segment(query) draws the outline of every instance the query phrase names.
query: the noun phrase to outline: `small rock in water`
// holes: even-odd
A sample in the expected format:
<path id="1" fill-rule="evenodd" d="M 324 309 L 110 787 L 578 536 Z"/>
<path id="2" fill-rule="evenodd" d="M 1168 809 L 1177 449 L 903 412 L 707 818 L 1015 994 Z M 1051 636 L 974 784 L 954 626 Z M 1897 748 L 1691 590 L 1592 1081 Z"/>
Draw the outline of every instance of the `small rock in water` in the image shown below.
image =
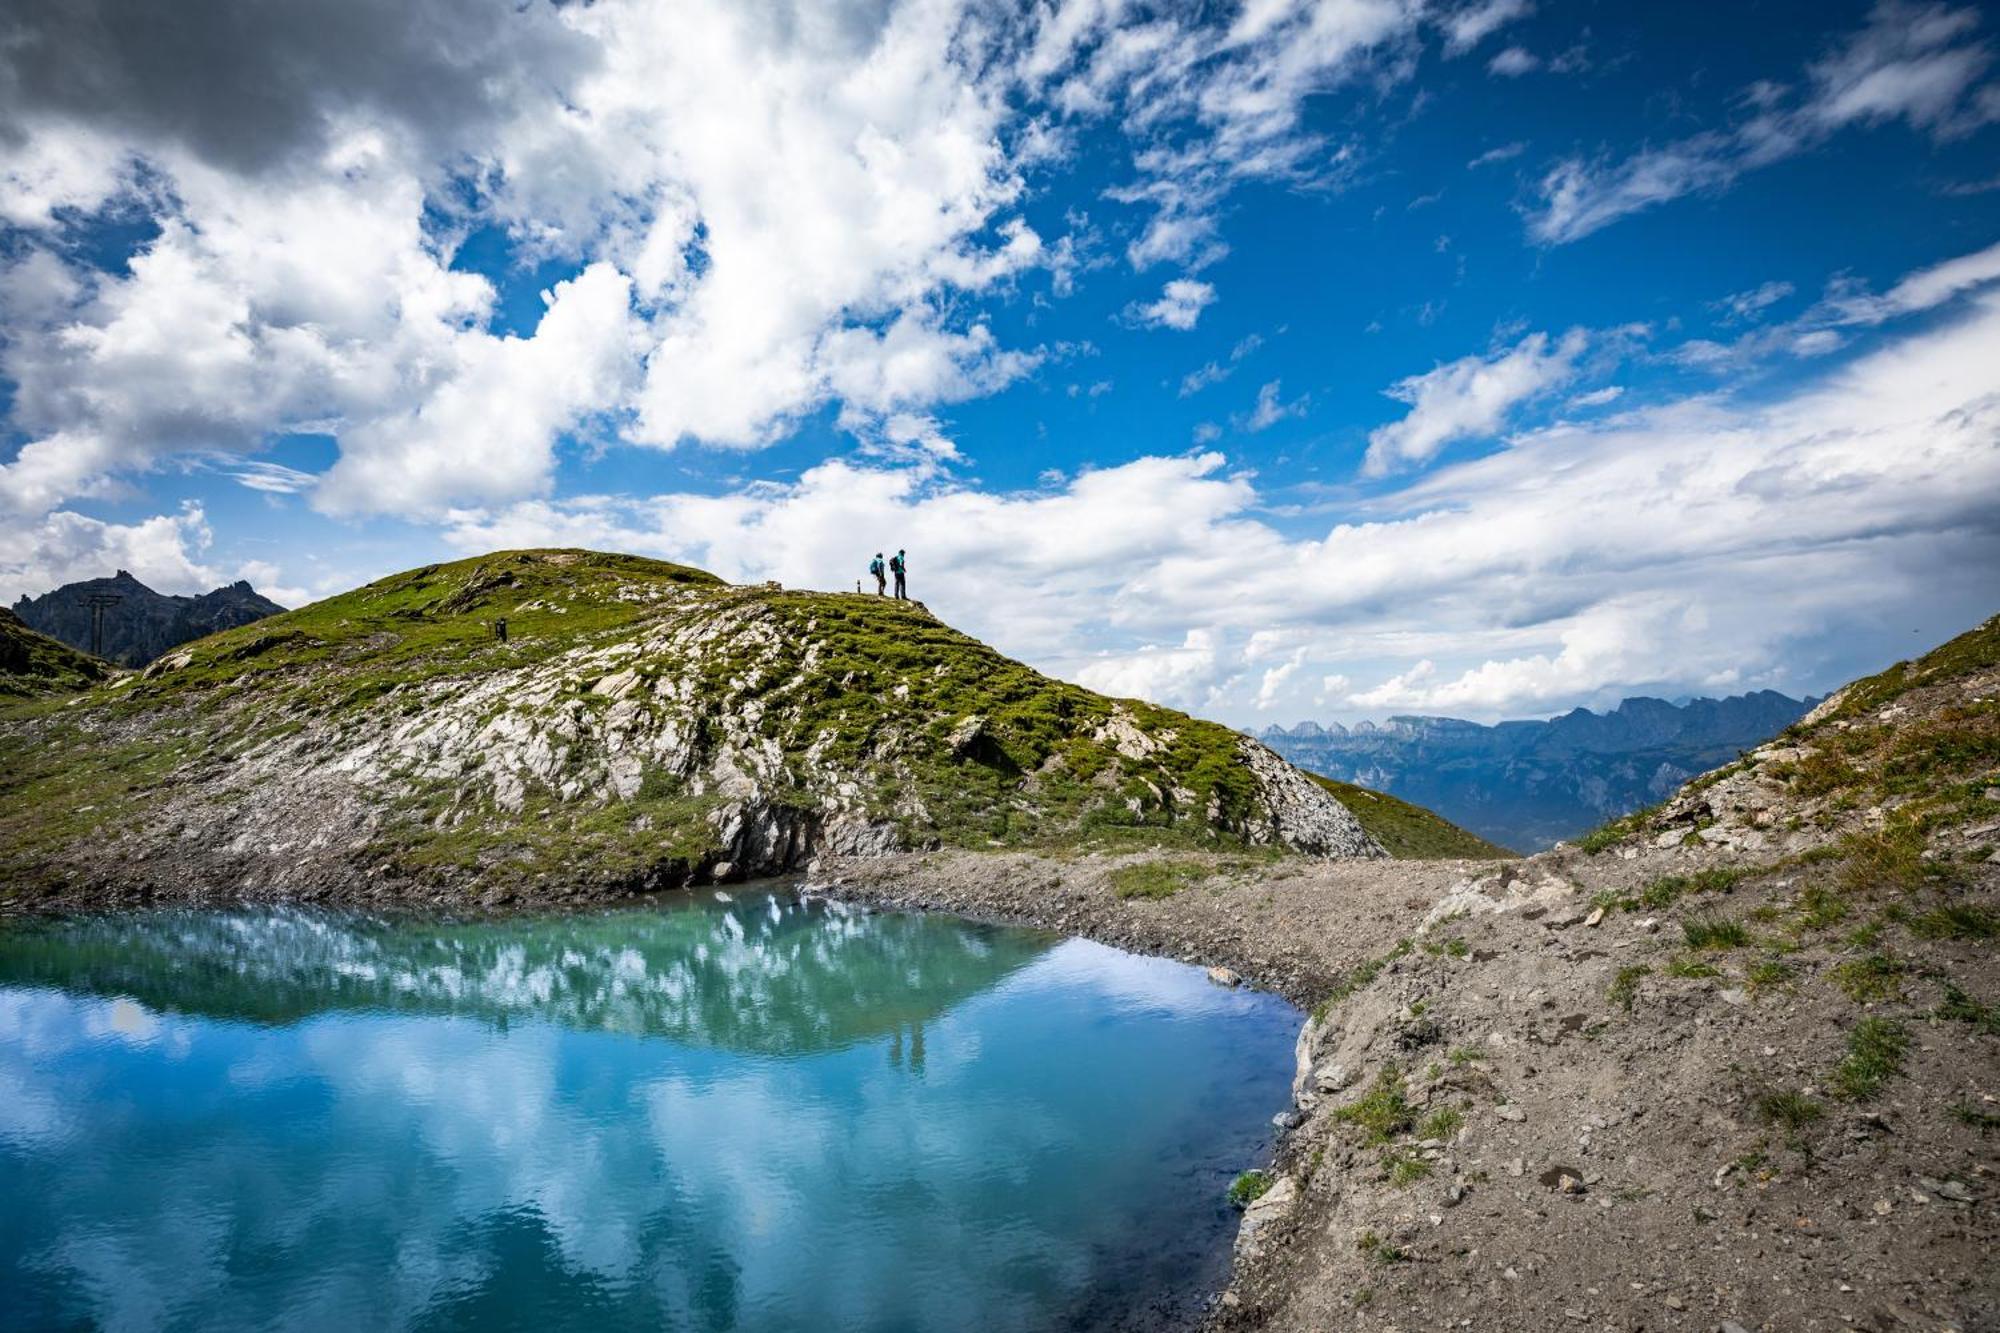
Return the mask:
<path id="1" fill-rule="evenodd" d="M 1207 977 L 1209 981 L 1219 986 L 1232 988 L 1240 985 L 1242 980 L 1239 974 L 1228 968 L 1219 966 L 1214 966 L 1207 969 Z"/>

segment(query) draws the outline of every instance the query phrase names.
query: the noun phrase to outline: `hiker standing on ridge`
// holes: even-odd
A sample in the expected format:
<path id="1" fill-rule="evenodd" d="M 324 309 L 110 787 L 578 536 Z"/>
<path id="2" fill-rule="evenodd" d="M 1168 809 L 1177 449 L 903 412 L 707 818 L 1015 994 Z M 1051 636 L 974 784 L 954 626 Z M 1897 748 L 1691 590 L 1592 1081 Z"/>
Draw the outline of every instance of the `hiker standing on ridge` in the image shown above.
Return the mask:
<path id="1" fill-rule="evenodd" d="M 889 568 L 894 576 L 895 598 L 907 601 L 906 575 L 907 571 L 906 552 L 900 548 L 897 555 L 889 560 Z"/>
<path id="2" fill-rule="evenodd" d="M 886 591 L 886 576 L 883 555 L 878 551 L 875 555 L 868 568 L 869 573 L 873 576 L 877 583 L 877 592 L 878 596 L 884 595 Z"/>

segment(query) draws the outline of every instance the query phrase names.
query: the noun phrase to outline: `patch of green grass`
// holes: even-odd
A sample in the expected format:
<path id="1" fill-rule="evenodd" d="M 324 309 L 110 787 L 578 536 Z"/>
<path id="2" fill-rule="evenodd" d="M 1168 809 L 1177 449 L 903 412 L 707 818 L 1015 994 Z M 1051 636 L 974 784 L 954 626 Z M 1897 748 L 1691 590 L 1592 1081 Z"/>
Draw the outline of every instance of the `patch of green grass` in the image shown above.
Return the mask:
<path id="1" fill-rule="evenodd" d="M 1940 863 L 1923 859 L 1929 843 L 1921 820 L 1914 817 L 1891 818 L 1881 829 L 1847 835 L 1839 844 L 1846 858 L 1842 870 L 1843 881 L 1849 888 L 1864 891 L 1882 888 L 1913 890 L 1949 875 L 1949 868 Z"/>
<path id="2" fill-rule="evenodd" d="M 1392 1066 L 1382 1070 L 1368 1092 L 1356 1101 L 1335 1111 L 1332 1117 L 1338 1122 L 1353 1126 L 1362 1132 L 1364 1142 L 1372 1146 L 1386 1144 L 1410 1129 L 1413 1121 L 1413 1110 L 1407 1099 L 1403 1075 Z"/>
<path id="3" fill-rule="evenodd" d="M 1474 1047 L 1457 1047 L 1450 1051 L 1448 1058 L 1449 1063 L 1455 1067 L 1462 1067 L 1486 1059 L 1486 1053 L 1482 1048 Z"/>
<path id="4" fill-rule="evenodd" d="M 1514 859 L 1518 854 L 1458 827 L 1431 811 L 1384 793 L 1307 771 L 1307 776 L 1337 799 L 1392 856 L 1399 859 Z"/>
<path id="5" fill-rule="evenodd" d="M 1758 1118 L 1764 1123 L 1783 1130 L 1790 1136 L 1797 1136 L 1803 1129 L 1824 1117 L 1825 1109 L 1819 1102 L 1802 1092 L 1793 1090 L 1781 1090 L 1763 1093 L 1756 1097 L 1753 1104 Z"/>
<path id="6" fill-rule="evenodd" d="M 1268 1192 L 1275 1182 L 1274 1176 L 1268 1171 L 1252 1169 L 1238 1175 L 1227 1190 L 1228 1201 L 1237 1209 L 1243 1209 Z"/>
<path id="7" fill-rule="evenodd" d="M 1816 882 L 1807 886 L 1800 894 L 1798 902 L 1800 924 L 1807 928 L 1818 929 L 1829 927 L 1845 919 L 1851 911 L 1851 905 L 1846 897 L 1830 885 Z"/>
<path id="8" fill-rule="evenodd" d="M 1430 1176 L 1433 1171 L 1433 1164 L 1411 1148 L 1401 1148 L 1386 1154 L 1385 1163 L 1389 1181 L 1393 1187 L 1404 1188 Z"/>
<path id="9" fill-rule="evenodd" d="M 1990 939 L 2000 933 L 2000 914 L 1978 904 L 1958 902 L 1939 905 L 1908 919 L 1906 924 L 1915 934 L 1928 939 Z"/>
<path id="10" fill-rule="evenodd" d="M 1411 941 L 1405 937 L 1388 953 L 1380 958 L 1369 960 L 1357 966 L 1337 983 L 1331 992 L 1313 1008 L 1311 1015 L 1315 1023 L 1323 1023 L 1337 1005 L 1373 982 L 1387 965 L 1409 954 L 1413 947 Z"/>
<path id="11" fill-rule="evenodd" d="M 1576 841 L 1576 846 L 1587 855 L 1595 856 L 1639 832 L 1660 806 L 1656 804 L 1613 819 L 1585 834 Z"/>
<path id="12" fill-rule="evenodd" d="M 1795 976 L 1795 969 L 1789 964 L 1776 958 L 1766 958 L 1752 964 L 1745 972 L 1746 986 L 1752 994 L 1785 985 Z"/>
<path id="13" fill-rule="evenodd" d="M 1835 1068 L 1829 1081 L 1836 1096 L 1849 1101 L 1864 1101 L 1873 1098 L 1888 1080 L 1901 1074 L 1910 1039 L 1905 1028 L 1894 1020 L 1873 1016 L 1861 1019 L 1849 1034 L 1846 1054 Z"/>
<path id="14" fill-rule="evenodd" d="M 1684 940 L 1688 947 L 1699 950 L 1721 950 L 1748 946 L 1752 941 L 1751 933 L 1741 921 L 1715 916 L 1697 916 L 1683 921 Z"/>
<path id="15" fill-rule="evenodd" d="M 1906 964 L 1882 954 L 1875 953 L 1839 964 L 1830 970 L 1828 975 L 1848 997 L 1859 1004 L 1895 998 L 1901 994 L 1899 979 L 1908 969 Z"/>
<path id="16" fill-rule="evenodd" d="M 1983 1137 L 2000 1128 L 2000 1116 L 1982 1109 L 1968 1102 L 1960 1102 L 1951 1107 L 1951 1115 L 1961 1123 L 1979 1130 Z"/>
<path id="17" fill-rule="evenodd" d="M 1671 959 L 1664 965 L 1663 970 L 1666 975 L 1678 978 L 1690 979 L 1711 978 L 1721 975 L 1720 969 L 1713 965 L 1691 955 L 1681 954 Z"/>
<path id="18" fill-rule="evenodd" d="M 1456 1108 L 1445 1107 L 1433 1112 L 1422 1120 L 1417 1130 L 1418 1137 L 1422 1139 L 1447 1139 L 1464 1124 L 1464 1114 Z"/>
<path id="19" fill-rule="evenodd" d="M 1399 1247 L 1385 1240 L 1372 1230 L 1364 1230 L 1357 1240 L 1357 1249 L 1366 1257 L 1375 1262 L 1386 1265 L 1401 1262 L 1407 1258 L 1406 1252 Z"/>
<path id="20" fill-rule="evenodd" d="M 2000 1011 L 1975 999 L 1954 981 L 1947 979 L 1941 983 L 1942 1001 L 1932 1014 L 1942 1020 L 1968 1023 L 1989 1034 L 2000 1035 Z"/>
<path id="21" fill-rule="evenodd" d="M 2000 665 L 2000 615 L 1911 661 L 1901 662 L 1873 676 L 1855 682 L 1844 689 L 1831 717 L 1852 719 L 1878 710 L 1913 688 L 1937 681 L 1955 679 Z"/>
<path id="22" fill-rule="evenodd" d="M 1453 937 L 1444 940 L 1426 939 L 1422 945 L 1423 953 L 1432 956 L 1447 956 L 1455 958 L 1463 958 L 1469 956 L 1470 950 L 1465 940 L 1458 937 Z"/>
<path id="23" fill-rule="evenodd" d="M 1651 974 L 1653 969 L 1645 965 L 1629 965 L 1619 969 L 1607 991 L 1607 997 L 1615 1004 L 1626 1012 L 1631 1012 L 1635 1005 L 1639 982 L 1644 977 Z"/>
<path id="24" fill-rule="evenodd" d="M 1205 877 L 1208 870 L 1202 865 L 1181 861 L 1153 860 L 1117 867 L 1108 878 L 1114 894 L 1121 899 L 1140 899 L 1155 900 L 1169 898 L 1191 884 Z"/>

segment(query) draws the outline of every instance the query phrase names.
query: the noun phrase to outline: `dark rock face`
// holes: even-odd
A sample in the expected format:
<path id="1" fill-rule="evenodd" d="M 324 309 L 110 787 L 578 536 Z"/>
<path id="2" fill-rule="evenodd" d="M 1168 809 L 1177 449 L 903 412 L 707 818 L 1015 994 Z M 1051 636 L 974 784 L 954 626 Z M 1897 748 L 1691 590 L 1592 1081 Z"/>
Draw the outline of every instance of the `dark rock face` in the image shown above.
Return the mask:
<path id="1" fill-rule="evenodd" d="M 1813 705 L 1769 690 L 1720 700 L 1697 698 L 1679 706 L 1660 699 L 1634 698 L 1601 715 L 1582 708 L 1546 721 L 1510 721 L 1491 726 L 1445 717 L 1402 716 L 1348 728 L 1310 723 L 1266 729 L 1259 738 L 1294 764 L 1343 780 L 1358 783 L 1428 807 L 1453 822 L 1516 851 L 1531 852 L 1667 797 L 1690 777 L 1723 764 L 1799 720 Z"/>
<path id="2" fill-rule="evenodd" d="M 282 612 L 284 608 L 257 593 L 246 580 L 194 597 L 163 595 L 152 590 L 122 569 L 113 576 L 68 584 L 38 598 L 21 597 L 12 610 L 28 627 L 85 652 L 90 651 L 92 611 L 87 598 L 96 593 L 120 599 L 103 611 L 103 658 L 131 668 L 145 665 L 180 644 Z"/>

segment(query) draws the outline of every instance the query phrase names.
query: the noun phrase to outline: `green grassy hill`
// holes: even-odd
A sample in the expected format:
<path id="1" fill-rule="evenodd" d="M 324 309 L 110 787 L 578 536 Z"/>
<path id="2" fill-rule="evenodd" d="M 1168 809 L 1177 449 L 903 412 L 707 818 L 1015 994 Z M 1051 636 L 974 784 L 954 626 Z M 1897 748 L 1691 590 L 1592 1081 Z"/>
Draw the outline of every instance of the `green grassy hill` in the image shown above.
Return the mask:
<path id="1" fill-rule="evenodd" d="M 31 880 L 152 876 L 342 889 L 343 877 L 438 884 L 665 883 L 785 870 L 820 850 L 863 853 L 932 845 L 1054 847 L 1106 840 L 1200 847 L 1282 846 L 1328 856 L 1383 854 L 1344 805 L 1259 744 L 1224 727 L 1134 700 L 1114 700 L 1042 675 L 939 622 L 918 605 L 869 596 L 733 586 L 688 566 L 589 551 L 514 551 L 419 569 L 183 647 L 73 708 L 16 706 L 0 726 L 0 866 Z"/>
<path id="2" fill-rule="evenodd" d="M 1308 776 L 1353 812 L 1366 831 L 1397 859 L 1479 859 L 1516 857 L 1515 853 L 1451 823 L 1430 810 L 1384 793 L 1310 772 Z"/>
<path id="3" fill-rule="evenodd" d="M 13 612 L 0 607 L 0 699 L 30 697 L 79 690 L 111 677 L 110 665 L 29 628 Z"/>

